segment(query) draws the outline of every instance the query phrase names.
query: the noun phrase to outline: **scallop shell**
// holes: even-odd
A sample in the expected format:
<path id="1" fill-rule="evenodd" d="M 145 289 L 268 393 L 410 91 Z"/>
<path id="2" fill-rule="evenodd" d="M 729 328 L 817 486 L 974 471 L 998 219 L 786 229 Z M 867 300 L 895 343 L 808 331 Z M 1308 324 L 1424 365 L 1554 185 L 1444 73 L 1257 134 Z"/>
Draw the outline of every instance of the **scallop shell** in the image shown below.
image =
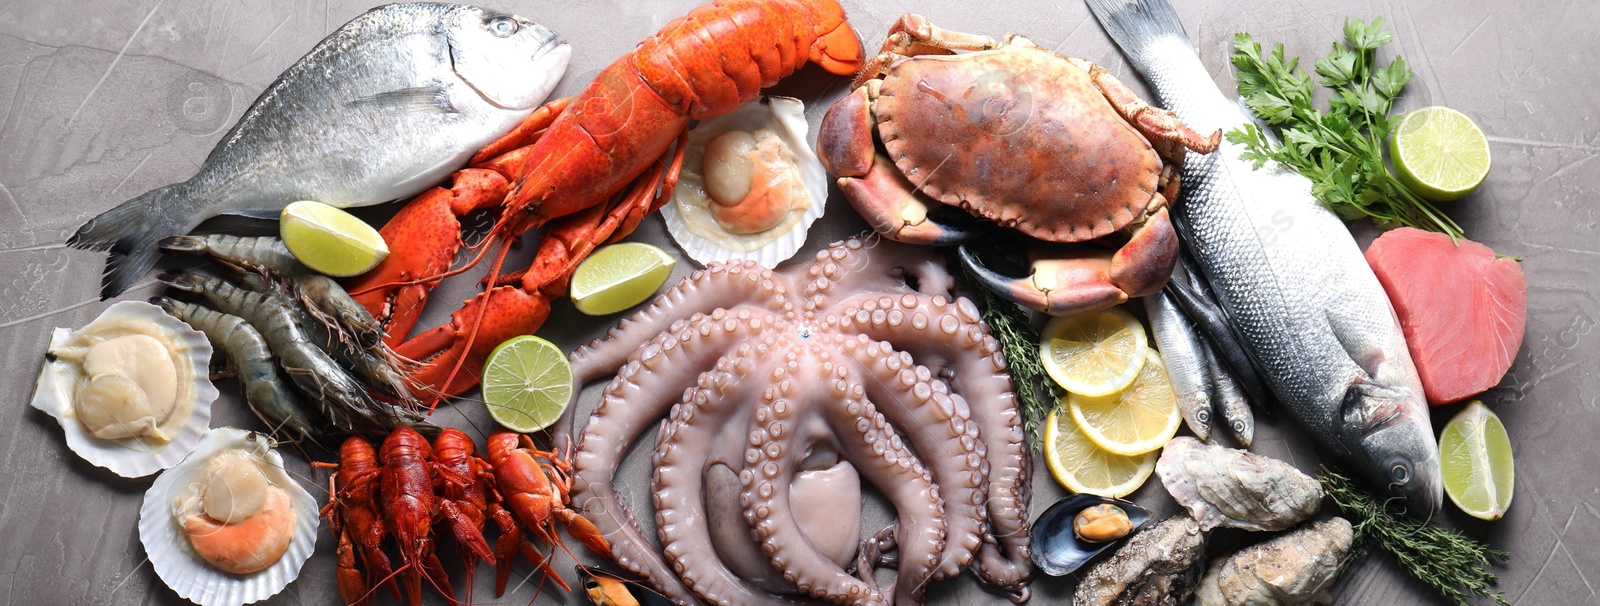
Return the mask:
<path id="1" fill-rule="evenodd" d="M 809 144 L 808 128 L 802 101 L 788 97 L 770 96 L 744 105 L 732 112 L 702 121 L 689 135 L 683 170 L 675 190 L 673 202 L 662 207 L 661 214 L 673 238 L 693 260 L 703 265 L 714 261 L 729 262 L 752 260 L 770 269 L 794 255 L 805 242 L 809 227 L 824 213 L 827 194 L 828 178 L 825 170 Z M 811 198 L 811 206 L 802 212 L 793 214 L 779 227 L 764 233 L 744 235 L 729 234 L 720 229 L 704 208 L 709 199 L 704 192 L 704 181 L 699 171 L 706 143 L 731 130 L 754 130 L 763 126 L 779 134 L 795 154 L 802 179 Z M 696 198 L 707 202 L 695 203 Z"/>
<path id="2" fill-rule="evenodd" d="M 73 403 L 76 365 L 68 362 L 47 358 L 37 382 L 31 405 L 55 418 L 63 428 L 68 446 L 84 460 L 124 477 L 142 477 L 176 465 L 194 449 L 209 428 L 212 403 L 220 394 L 209 378 L 209 365 L 213 349 L 204 334 L 167 314 L 155 305 L 139 301 L 122 301 L 110 306 L 92 322 L 76 332 L 62 327 L 53 331 L 48 351 L 60 349 L 75 333 L 115 324 L 117 320 L 130 318 L 148 323 L 149 330 L 158 332 L 170 342 L 191 353 L 188 358 L 195 384 L 195 400 L 191 407 L 190 416 L 177 437 L 163 444 L 138 439 L 106 440 L 94 437 L 76 419 Z"/>
<path id="3" fill-rule="evenodd" d="M 230 427 L 220 427 L 207 432 L 193 453 L 181 463 L 159 475 L 146 493 L 140 512 L 139 537 L 157 575 L 178 595 L 203 606 L 241 605 L 259 601 L 275 595 L 296 579 L 302 567 L 314 550 L 320 523 L 319 507 L 315 499 L 284 470 L 282 456 L 270 447 L 274 443 L 265 435 Z M 284 555 L 270 567 L 252 574 L 236 575 L 213 568 L 195 553 L 174 513 L 175 503 L 187 496 L 190 485 L 206 474 L 206 465 L 216 454 L 231 448 L 264 451 L 265 473 L 270 482 L 288 492 L 296 514 L 292 538 Z"/>

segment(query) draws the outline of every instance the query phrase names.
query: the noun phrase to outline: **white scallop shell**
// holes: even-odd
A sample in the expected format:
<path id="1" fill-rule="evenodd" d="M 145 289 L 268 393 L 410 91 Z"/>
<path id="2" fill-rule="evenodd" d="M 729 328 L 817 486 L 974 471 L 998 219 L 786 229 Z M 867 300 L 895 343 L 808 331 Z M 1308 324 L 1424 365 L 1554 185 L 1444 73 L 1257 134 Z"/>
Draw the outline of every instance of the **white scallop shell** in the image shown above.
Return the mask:
<path id="1" fill-rule="evenodd" d="M 68 446 L 84 460 L 124 477 L 142 477 L 173 466 L 184 459 L 196 446 L 209 428 L 212 403 L 220 394 L 209 378 L 209 365 L 213 350 L 205 335 L 166 313 L 157 306 L 141 301 L 121 301 L 109 307 L 91 323 L 79 330 L 91 330 L 102 323 L 115 325 L 115 320 L 131 318 L 148 324 L 149 329 L 160 334 L 168 342 L 186 351 L 195 384 L 194 396 L 189 418 L 178 436 L 163 444 L 139 439 L 105 440 L 94 437 L 76 419 L 73 403 L 76 365 L 65 361 L 47 359 L 39 376 L 31 405 L 56 418 L 64 430 Z M 55 328 L 47 351 L 57 351 L 76 332 L 65 328 Z"/>
<path id="2" fill-rule="evenodd" d="M 284 470 L 282 456 L 270 447 L 274 443 L 265 435 L 230 427 L 221 427 L 208 431 L 195 451 L 181 463 L 158 476 L 146 494 L 140 511 L 139 536 L 155 572 L 178 595 L 202 606 L 234 606 L 256 602 L 275 595 L 296 579 L 314 549 L 320 524 L 319 507 L 315 499 Z M 289 546 L 280 559 L 270 567 L 251 574 L 236 575 L 213 568 L 195 553 L 174 511 L 180 502 L 190 494 L 190 485 L 205 476 L 207 463 L 218 453 L 233 448 L 241 448 L 261 453 L 267 464 L 263 470 L 269 481 L 287 492 L 296 516 Z"/>
<path id="3" fill-rule="evenodd" d="M 683 166 L 672 202 L 661 209 L 661 213 L 673 238 L 691 258 L 703 265 L 713 262 L 753 260 L 765 267 L 773 268 L 794 255 L 805 242 L 809 228 L 825 212 L 828 178 L 825 170 L 809 144 L 808 128 L 802 101 L 788 97 L 770 96 L 764 99 L 747 103 L 730 113 L 705 120 L 690 132 Z M 811 198 L 811 203 L 789 227 L 758 234 L 740 235 L 723 232 L 709 216 L 697 220 L 694 213 L 709 215 L 692 201 L 696 198 L 707 199 L 700 171 L 705 145 L 720 135 L 734 129 L 752 131 L 764 127 L 778 133 L 795 154 L 802 179 Z"/>

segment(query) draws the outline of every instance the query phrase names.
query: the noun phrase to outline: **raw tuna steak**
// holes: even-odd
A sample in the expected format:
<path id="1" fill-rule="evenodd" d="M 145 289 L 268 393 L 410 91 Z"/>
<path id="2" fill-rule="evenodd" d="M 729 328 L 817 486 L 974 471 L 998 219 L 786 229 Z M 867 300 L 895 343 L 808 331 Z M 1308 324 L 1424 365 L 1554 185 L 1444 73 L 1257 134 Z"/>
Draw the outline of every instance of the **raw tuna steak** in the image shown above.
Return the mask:
<path id="1" fill-rule="evenodd" d="M 1385 289 L 1397 313 L 1429 403 L 1435 405 L 1451 403 L 1482 392 L 1496 385 L 1511 366 L 1523 339 L 1527 296 L 1525 275 L 1517 261 L 1499 258 L 1486 246 L 1463 239 L 1453 243 L 1447 235 L 1400 227 L 1377 238 L 1364 254 Z"/>

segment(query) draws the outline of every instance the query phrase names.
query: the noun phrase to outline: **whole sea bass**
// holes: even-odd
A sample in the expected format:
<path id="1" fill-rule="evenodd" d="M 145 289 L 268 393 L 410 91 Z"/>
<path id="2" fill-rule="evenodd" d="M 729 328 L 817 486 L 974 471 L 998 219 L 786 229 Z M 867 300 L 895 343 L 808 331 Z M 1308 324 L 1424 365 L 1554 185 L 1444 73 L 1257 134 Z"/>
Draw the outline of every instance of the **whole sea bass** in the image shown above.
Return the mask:
<path id="1" fill-rule="evenodd" d="M 472 6 L 437 3 L 388 4 L 366 12 L 339 28 L 278 77 L 245 112 L 191 179 L 145 193 L 90 220 L 67 241 L 71 247 L 111 251 L 103 279 L 102 298 L 121 294 L 156 263 L 156 242 L 168 236 L 186 234 L 203 221 L 221 213 L 276 216 L 290 201 L 315 200 L 339 207 L 368 205 L 416 195 L 466 162 L 475 151 L 513 128 L 545 99 L 565 71 L 571 50 L 558 34 L 534 22 Z"/>
<path id="2" fill-rule="evenodd" d="M 1174 211 L 1190 251 L 1199 262 L 1230 322 L 1273 393 L 1316 439 L 1351 464 L 1376 487 L 1406 500 L 1412 513 L 1424 517 L 1439 509 L 1442 497 L 1439 456 L 1420 382 L 1389 301 L 1346 226 L 1312 197 L 1308 180 L 1288 170 L 1253 170 L 1250 163 L 1237 159 L 1242 147 L 1227 142 L 1210 156 L 1189 155 L 1181 177 L 1184 191 Z M 1167 107 L 1195 130 L 1233 129 L 1250 120 L 1241 107 L 1222 94 L 1201 63 L 1167 0 L 1087 0 L 1093 13 Z"/>

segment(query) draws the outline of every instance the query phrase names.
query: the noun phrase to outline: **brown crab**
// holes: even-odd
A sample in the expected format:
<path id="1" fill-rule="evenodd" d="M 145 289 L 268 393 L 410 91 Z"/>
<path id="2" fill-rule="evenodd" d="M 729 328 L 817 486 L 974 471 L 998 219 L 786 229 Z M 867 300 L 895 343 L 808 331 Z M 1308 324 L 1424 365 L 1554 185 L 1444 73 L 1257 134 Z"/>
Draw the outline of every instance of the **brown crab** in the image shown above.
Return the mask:
<path id="1" fill-rule="evenodd" d="M 1014 34 L 1001 43 L 990 37 L 943 30 L 910 13 L 894 23 L 880 53 L 857 74 L 854 90 L 827 111 L 818 139 L 822 160 L 854 207 L 884 236 L 906 243 L 957 244 L 976 234 L 930 218 L 936 200 L 1043 242 L 1073 243 L 1097 240 L 1119 232 L 1127 234 L 1121 247 L 1075 248 L 1035 256 L 1030 277 L 1012 280 L 984 267 L 963 247 L 962 258 L 985 285 L 999 294 L 1052 315 L 1067 315 L 1100 309 L 1160 290 L 1176 262 L 1178 241 L 1166 207 L 1176 195 L 1184 148 L 1207 154 L 1218 146 L 1220 131 L 1205 138 L 1180 122 L 1171 112 L 1150 106 L 1104 69 L 1085 60 L 1058 55 Z"/>

